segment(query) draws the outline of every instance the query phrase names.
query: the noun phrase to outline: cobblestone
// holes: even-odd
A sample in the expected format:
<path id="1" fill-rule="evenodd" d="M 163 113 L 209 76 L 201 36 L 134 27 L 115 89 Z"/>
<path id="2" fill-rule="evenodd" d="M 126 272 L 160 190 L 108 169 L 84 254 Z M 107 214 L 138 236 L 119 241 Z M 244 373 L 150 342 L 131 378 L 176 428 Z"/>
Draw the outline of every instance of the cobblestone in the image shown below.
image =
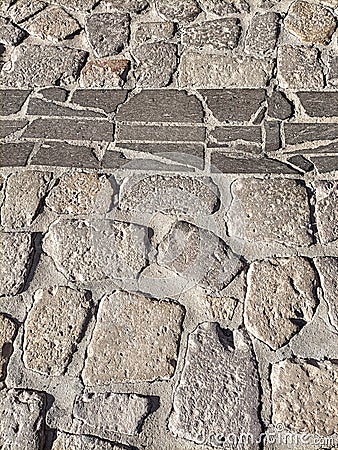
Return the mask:
<path id="1" fill-rule="evenodd" d="M 29 18 L 33 16 L 44 9 L 47 5 L 47 3 L 43 1 L 39 0 L 17 0 L 11 7 L 8 12 L 13 20 L 17 23 L 23 22 Z"/>

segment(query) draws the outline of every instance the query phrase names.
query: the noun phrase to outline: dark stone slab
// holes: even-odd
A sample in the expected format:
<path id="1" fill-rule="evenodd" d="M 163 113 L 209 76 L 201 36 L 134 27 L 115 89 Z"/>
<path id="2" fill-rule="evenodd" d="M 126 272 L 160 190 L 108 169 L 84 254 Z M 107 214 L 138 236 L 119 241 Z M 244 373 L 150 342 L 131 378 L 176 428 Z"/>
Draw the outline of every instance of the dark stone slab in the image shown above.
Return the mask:
<path id="1" fill-rule="evenodd" d="M 265 122 L 264 126 L 265 126 L 266 141 L 265 145 L 265 149 L 267 152 L 271 151 L 275 151 L 282 147 L 280 132 L 280 123 L 278 122 Z"/>
<path id="2" fill-rule="evenodd" d="M 71 102 L 82 106 L 87 107 L 98 108 L 102 109 L 107 113 L 111 113 L 115 111 L 118 105 L 122 104 L 127 98 L 128 91 L 124 90 L 86 89 L 80 89 L 75 91 L 72 98 Z"/>
<path id="3" fill-rule="evenodd" d="M 8 143 L 0 144 L 0 167 L 8 167 L 25 166 L 34 146 L 34 143 L 27 142 L 23 143 Z"/>
<path id="4" fill-rule="evenodd" d="M 338 139 L 338 123 L 286 123 L 284 127 L 285 133 L 286 144 L 297 144 L 310 141 L 323 140 L 331 140 Z"/>
<path id="5" fill-rule="evenodd" d="M 314 167 L 313 163 L 301 155 L 296 155 L 289 158 L 288 157 L 288 161 L 295 166 L 296 166 L 305 172 L 309 172 L 313 170 L 315 168 Z"/>
<path id="6" fill-rule="evenodd" d="M 104 157 L 102 161 L 102 166 L 105 168 L 111 168 L 113 169 L 122 167 L 126 165 L 127 165 L 130 160 L 126 158 L 123 154 L 117 151 L 106 151 Z"/>
<path id="7" fill-rule="evenodd" d="M 49 141 L 42 144 L 38 152 L 32 159 L 31 164 L 34 165 L 59 166 L 64 167 L 69 167 L 98 168 L 100 164 L 93 152 L 93 149 L 83 146 L 77 146 L 62 142 Z"/>
<path id="8" fill-rule="evenodd" d="M 76 110 L 68 107 L 62 106 L 36 98 L 30 100 L 27 111 L 28 115 L 46 116 L 69 117 L 97 117 L 102 118 L 107 117 L 103 114 L 98 112 L 87 110 Z"/>
<path id="9" fill-rule="evenodd" d="M 132 140 L 144 142 L 144 141 L 159 142 L 175 142 L 179 141 L 186 142 L 203 142 L 205 139 L 205 127 L 179 126 L 155 126 L 137 125 L 117 124 L 117 141 L 124 141 Z"/>
<path id="10" fill-rule="evenodd" d="M 20 119 L 16 120 L 1 120 L 0 123 L 0 138 L 3 138 L 8 136 L 15 132 L 20 130 L 25 127 L 28 123 L 28 121 L 23 119 Z"/>
<path id="11" fill-rule="evenodd" d="M 120 121 L 162 122 L 198 123 L 201 123 L 203 119 L 203 109 L 200 101 L 195 96 L 189 95 L 184 91 L 172 90 L 144 90 L 132 98 L 126 103 L 122 105 L 116 117 Z"/>
<path id="12" fill-rule="evenodd" d="M 338 152 L 338 142 L 332 142 L 331 144 L 325 145 L 313 148 L 303 149 L 292 151 L 292 153 L 299 154 L 311 154 L 315 155 L 320 154 L 337 154 Z"/>
<path id="13" fill-rule="evenodd" d="M 0 115 L 4 116 L 18 113 L 26 100 L 31 91 L 29 90 L 20 90 L 8 89 L 6 90 L 0 90 Z"/>
<path id="14" fill-rule="evenodd" d="M 259 89 L 224 89 L 220 90 L 200 90 L 201 94 L 206 97 L 207 104 L 218 121 L 249 121 L 252 115 L 257 112 L 261 104 L 265 99 L 265 90 Z"/>
<path id="15" fill-rule="evenodd" d="M 80 119 L 37 119 L 28 127 L 24 134 L 24 137 L 29 138 L 37 138 L 67 140 L 77 140 L 100 141 L 113 141 L 113 134 L 114 128 L 113 124 L 107 121 L 100 120 Z"/>
<path id="16" fill-rule="evenodd" d="M 297 94 L 303 107 L 308 115 L 312 117 L 329 117 L 338 116 L 338 92 L 315 92 L 298 92 Z"/>
<path id="17" fill-rule="evenodd" d="M 314 163 L 315 167 L 319 173 L 326 173 L 336 171 L 338 171 L 338 156 L 321 156 L 315 157 L 313 156 L 309 159 Z"/>
<path id="18" fill-rule="evenodd" d="M 270 174 L 268 173 L 285 174 L 298 174 L 298 171 L 281 162 L 266 158 L 249 158 L 231 157 L 222 153 L 212 153 L 211 160 L 211 172 L 232 173 L 242 173 L 244 174 L 255 173 Z"/>
<path id="19" fill-rule="evenodd" d="M 44 89 L 43 89 L 39 91 L 40 95 L 41 93 L 45 99 L 52 101 L 64 102 L 68 98 L 69 92 L 65 89 L 57 87 L 52 87 Z"/>
<path id="20" fill-rule="evenodd" d="M 287 98 L 284 93 L 278 91 L 274 91 L 271 96 L 267 98 L 268 106 L 268 115 L 272 118 L 283 120 L 290 118 L 293 114 L 293 104 Z"/>
<path id="21" fill-rule="evenodd" d="M 226 127 L 216 127 L 211 133 L 211 137 L 217 140 L 217 142 L 222 143 L 234 141 L 241 140 L 260 143 L 262 139 L 261 127 L 257 126 L 228 126 Z M 210 143 L 209 146 L 213 146 Z"/>

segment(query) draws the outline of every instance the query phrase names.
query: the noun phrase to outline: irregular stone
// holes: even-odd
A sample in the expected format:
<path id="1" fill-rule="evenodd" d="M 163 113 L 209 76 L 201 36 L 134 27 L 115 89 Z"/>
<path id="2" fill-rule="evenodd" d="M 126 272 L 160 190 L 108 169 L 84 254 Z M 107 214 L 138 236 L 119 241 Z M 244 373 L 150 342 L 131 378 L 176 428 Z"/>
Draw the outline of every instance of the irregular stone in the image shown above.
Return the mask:
<path id="1" fill-rule="evenodd" d="M 297 94 L 303 107 L 304 107 L 306 113 L 311 117 L 331 117 L 338 116 L 338 92 L 298 92 Z"/>
<path id="2" fill-rule="evenodd" d="M 237 274 L 245 266 L 241 260 L 224 242 L 211 232 L 197 227 L 186 222 L 177 222 L 159 246 L 157 260 L 158 264 L 163 266 L 175 272 L 182 277 L 213 291 L 217 291 L 221 290 L 232 281 Z"/>
<path id="3" fill-rule="evenodd" d="M 28 121 L 24 119 L 19 119 L 17 120 L 1 120 L 0 123 L 0 138 L 3 138 L 9 136 L 14 133 L 23 129 L 28 123 Z"/>
<path id="4" fill-rule="evenodd" d="M 255 14 L 251 21 L 246 37 L 245 44 L 245 50 L 249 53 L 255 55 L 265 55 L 273 52 L 276 46 L 279 30 L 279 15 L 273 12 L 270 12 L 262 14 Z"/>
<path id="5" fill-rule="evenodd" d="M 0 279 L 0 295 L 16 295 L 24 285 L 26 275 L 29 268 L 29 260 L 31 253 L 31 236 L 27 233 L 2 233 L 0 235 L 1 239 L 0 254 L 0 264 L 1 268 Z"/>
<path id="6" fill-rule="evenodd" d="M 180 305 L 171 302 L 152 300 L 141 295 L 118 291 L 102 299 L 99 309 L 97 321 L 89 347 L 83 375 L 85 384 L 90 385 L 144 381 L 152 381 L 158 379 L 167 379 L 173 376 L 175 369 L 184 311 Z M 110 326 L 113 320 L 114 326 Z M 142 354 L 142 359 L 138 356 Z"/>
<path id="7" fill-rule="evenodd" d="M 291 117 L 293 113 L 293 106 L 291 102 L 287 98 L 283 92 L 279 91 L 274 91 L 271 96 L 267 98 L 268 106 L 268 115 L 272 118 L 283 120 L 287 119 Z"/>
<path id="8" fill-rule="evenodd" d="M 0 15 L 0 41 L 1 43 L 14 46 L 17 45 L 25 38 L 26 34 L 22 29 L 12 23 L 9 18 L 4 17 Z"/>
<path id="9" fill-rule="evenodd" d="M 285 138 L 286 144 L 291 144 L 291 145 L 314 141 L 319 140 L 333 140 L 337 139 L 338 133 L 338 123 L 296 123 L 284 123 Z M 325 152 L 329 153 L 333 152 L 326 149 Z M 317 149 L 313 150 L 315 154 Z M 305 153 L 304 149 L 301 153 Z"/>
<path id="10" fill-rule="evenodd" d="M 25 166 L 28 160 L 29 156 L 33 150 L 35 144 L 26 142 L 24 143 L 8 143 L 0 144 L 0 167 L 12 167 Z"/>
<path id="11" fill-rule="evenodd" d="M 25 325 L 24 363 L 29 369 L 52 376 L 59 376 L 63 374 L 71 360 L 73 354 L 77 348 L 77 344 L 80 342 L 91 307 L 91 303 L 87 295 L 67 287 L 55 286 L 48 289 L 39 289 L 34 295 L 34 303 L 27 317 Z"/>
<path id="12" fill-rule="evenodd" d="M 216 140 L 218 144 L 219 143 L 225 143 L 239 140 L 244 141 L 261 143 L 262 137 L 261 127 L 257 126 L 224 126 L 222 127 L 215 127 L 215 129 L 209 133 L 209 137 Z"/>
<path id="13" fill-rule="evenodd" d="M 282 146 L 281 134 L 280 123 L 275 121 L 265 121 L 264 125 L 265 133 L 265 151 L 268 152 L 273 152 L 278 150 L 283 147 Z"/>
<path id="14" fill-rule="evenodd" d="M 15 336 L 17 328 L 15 322 L 11 319 L 0 313 L 0 381 L 4 381 L 6 376 L 6 370 L 8 362 L 12 352 L 13 347 L 13 343 Z"/>
<path id="15" fill-rule="evenodd" d="M 3 226 L 7 229 L 11 229 L 18 230 L 27 228 L 32 224 L 37 215 L 51 178 L 51 174 L 47 172 L 43 172 L 28 170 L 27 171 L 14 173 L 9 176 L 6 185 L 6 195 L 4 203 L 1 210 L 1 221 Z"/>
<path id="16" fill-rule="evenodd" d="M 318 300 L 315 293 L 318 286 L 318 277 L 310 262 L 304 258 L 295 257 L 295 258 L 283 258 L 267 260 L 260 262 L 254 262 L 251 266 L 248 273 L 248 289 L 245 304 L 244 320 L 248 331 L 275 350 L 288 343 L 292 337 L 307 323 L 311 321 L 317 306 Z M 264 289 L 262 289 L 262 280 L 264 280 Z"/>
<path id="17" fill-rule="evenodd" d="M 127 90 L 120 90 L 90 89 L 77 89 L 73 94 L 72 98 L 72 102 L 81 106 L 94 108 L 98 108 L 102 109 L 107 113 L 111 113 L 116 111 L 117 107 L 125 101 L 127 97 Z"/>
<path id="18" fill-rule="evenodd" d="M 334 172 L 338 171 L 338 157 L 336 156 L 325 156 L 315 157 L 311 156 L 310 158 L 314 165 L 318 173 L 325 173 Z"/>
<path id="19" fill-rule="evenodd" d="M 78 145 L 73 145 L 63 142 L 54 142 L 50 141 L 50 142 L 43 143 L 38 151 L 33 157 L 31 161 L 31 165 L 59 166 L 63 167 L 82 168 L 99 168 L 99 162 L 94 153 L 92 148 Z"/>
<path id="20" fill-rule="evenodd" d="M 86 21 L 86 29 L 89 42 L 95 52 L 96 56 L 101 57 L 118 54 L 124 49 L 128 42 L 129 36 L 129 16 L 126 14 L 114 12 L 115 13 L 102 13 L 94 14 Z"/>
<path id="21" fill-rule="evenodd" d="M 78 110 L 48 102 L 38 98 L 32 98 L 29 102 L 27 111 L 27 115 L 45 116 L 68 117 L 93 117 L 104 118 L 107 116 L 99 112 L 88 110 Z"/>
<path id="22" fill-rule="evenodd" d="M 150 399 L 136 394 L 125 394 L 110 393 L 106 394 L 89 394 L 77 397 L 75 401 L 73 415 L 92 431 L 92 434 L 102 437 L 109 435 L 113 437 L 116 432 L 128 435 L 137 435 L 145 419 L 150 414 Z"/>
<path id="23" fill-rule="evenodd" d="M 294 47 L 289 45 L 279 46 L 277 61 L 277 74 L 280 85 L 285 88 L 292 89 L 320 89 L 324 87 L 324 81 L 322 68 L 319 62 L 319 54 L 317 49 L 305 47 Z"/>
<path id="24" fill-rule="evenodd" d="M 167 86 L 170 82 L 173 74 L 177 66 L 177 47 L 175 44 L 161 42 L 157 43 L 149 43 L 143 44 L 133 50 L 134 55 L 139 62 L 139 64 L 135 72 L 138 84 L 145 88 L 149 88 L 153 87 L 158 88 Z"/>
<path id="25" fill-rule="evenodd" d="M 128 142 L 132 140 L 143 142 L 204 142 L 206 137 L 206 129 L 203 127 L 172 125 L 169 126 L 155 125 L 156 126 L 148 125 L 124 124 L 118 123 L 116 131 L 116 139 L 120 142 L 126 141 Z"/>
<path id="26" fill-rule="evenodd" d="M 17 0 L 11 7 L 8 12 L 15 23 L 19 23 L 23 22 L 36 14 L 44 9 L 48 5 L 44 1 L 38 0 Z"/>
<path id="27" fill-rule="evenodd" d="M 271 380 L 272 386 L 273 418 L 273 424 L 283 424 L 286 428 L 296 432 L 315 433 L 321 436 L 329 436 L 338 431 L 338 425 L 337 421 L 338 413 L 338 370 L 337 365 L 329 361 L 321 362 L 318 361 L 308 362 L 304 360 L 295 361 L 291 360 L 285 360 L 272 366 Z"/>
<path id="28" fill-rule="evenodd" d="M 80 81 L 80 86 L 84 88 L 108 88 L 121 87 L 124 85 L 130 65 L 130 61 L 125 59 L 116 60 L 116 59 L 104 58 L 106 59 L 95 60 L 89 61 L 81 72 Z"/>
<path id="29" fill-rule="evenodd" d="M 248 336 L 241 331 L 222 330 L 217 323 L 203 323 L 189 336 L 187 353 L 185 359 L 185 363 L 179 384 L 174 395 L 173 411 L 169 420 L 169 428 L 176 436 L 193 441 L 199 444 L 223 444 L 228 436 L 234 435 L 239 436 L 243 433 L 250 433 L 254 443 L 258 437 L 261 427 L 258 416 L 259 400 L 259 381 L 253 351 Z M 252 443 L 252 449 L 259 448 Z"/>
<path id="30" fill-rule="evenodd" d="M 63 85 L 75 82 L 86 60 L 87 52 L 72 48 L 51 46 L 33 45 L 26 45 L 22 44 L 14 51 L 15 57 L 14 68 L 11 72 L 3 73 L 0 80 L 2 84 L 19 88 L 52 85 L 59 83 Z"/>
<path id="31" fill-rule="evenodd" d="M 330 257 L 323 258 L 317 258 L 315 262 L 320 274 L 322 281 L 322 285 L 324 292 L 324 297 L 329 306 L 330 316 L 331 321 L 334 327 L 338 330 L 338 306 L 337 302 L 338 282 L 338 258 Z"/>
<path id="32" fill-rule="evenodd" d="M 45 398 L 44 394 L 30 391 L 25 391 L 13 389 L 9 390 L 0 390 L 0 447 L 4 449 L 21 449 L 40 450 L 44 442 L 44 422 Z"/>
<path id="33" fill-rule="evenodd" d="M 56 87 L 52 87 L 50 88 L 46 88 L 39 91 L 39 94 L 42 94 L 44 98 L 51 101 L 64 102 L 67 100 L 69 93 L 67 90 L 60 88 Z"/>
<path id="34" fill-rule="evenodd" d="M 338 56 L 331 56 L 328 63 L 328 73 L 327 77 L 328 81 L 328 84 L 333 87 L 338 86 Z"/>
<path id="35" fill-rule="evenodd" d="M 271 60 L 265 59 L 257 59 L 247 56 L 242 57 L 231 55 L 201 54 L 191 52 L 187 52 L 182 55 L 180 64 L 179 83 L 180 87 L 217 88 L 220 86 L 228 87 L 259 88 L 266 85 L 272 71 L 272 64 Z"/>
<path id="36" fill-rule="evenodd" d="M 42 39 L 47 39 L 57 43 L 57 42 L 65 39 L 80 30 L 80 25 L 74 18 L 63 9 L 57 6 L 50 6 L 32 18 L 25 27 L 29 33 Z"/>
<path id="37" fill-rule="evenodd" d="M 301 0 L 296 0 L 291 6 L 285 19 L 284 22 L 286 29 L 297 36 L 304 42 L 314 44 L 327 44 L 330 40 L 332 35 L 336 28 L 336 20 L 332 13 L 326 8 L 319 4 L 316 4 Z"/>
<path id="38" fill-rule="evenodd" d="M 99 5 L 103 9 L 115 9 L 119 11 L 119 12 L 128 13 L 139 13 L 144 10 L 149 6 L 149 2 L 146 0 L 105 0 Z"/>
<path id="39" fill-rule="evenodd" d="M 136 29 L 134 33 L 134 37 L 135 43 L 145 43 L 163 41 L 170 39 L 174 36 L 175 31 L 174 24 L 169 22 L 145 22 L 141 23 L 136 23 Z"/>
<path id="40" fill-rule="evenodd" d="M 301 155 L 296 155 L 288 159 L 288 162 L 299 168 L 305 172 L 310 172 L 315 169 L 313 163 Z"/>
<path id="41" fill-rule="evenodd" d="M 89 450 L 132 450 L 128 447 L 122 446 L 105 440 L 98 439 L 94 437 L 81 435 L 73 435 L 61 432 L 57 432 L 57 437 L 53 443 L 52 450 L 80 450 L 84 449 Z"/>
<path id="42" fill-rule="evenodd" d="M 195 0 L 172 0 L 170 3 L 165 0 L 156 0 L 156 4 L 159 14 L 163 16 L 166 20 L 176 22 L 188 21 L 192 21 L 200 14 L 201 10 L 197 1 Z"/>
<path id="43" fill-rule="evenodd" d="M 224 19 L 211 20 L 194 24 L 184 29 L 182 33 L 182 40 L 183 44 L 199 48 L 203 48 L 206 46 L 210 46 L 217 49 L 233 49 L 237 47 L 241 33 L 240 21 L 235 18 L 226 18 Z"/>
<path id="44" fill-rule="evenodd" d="M 112 169 L 114 169 L 126 166 L 129 167 L 130 160 L 128 159 L 121 153 L 120 152 L 107 150 L 104 155 L 104 156 L 102 160 L 102 167 Z M 144 159 L 142 162 L 142 167 L 144 167 L 143 165 Z"/>
<path id="45" fill-rule="evenodd" d="M 18 113 L 27 99 L 31 91 L 25 90 L 15 90 L 8 89 L 0 91 L 0 107 L 1 115 L 5 115 L 4 116 Z"/>
<path id="46" fill-rule="evenodd" d="M 244 12 L 249 12 L 249 5 L 243 0 L 199 0 L 199 2 L 203 8 L 207 11 L 221 16 L 233 13 Z"/>
<path id="47" fill-rule="evenodd" d="M 82 220 L 61 219 L 53 223 L 43 241 L 43 249 L 54 261 L 59 270 L 69 279 L 84 282 L 97 281 L 107 279 L 121 279 L 126 280 L 135 279 L 146 263 L 146 241 L 147 237 L 145 228 L 131 224 L 109 220 L 92 219 L 88 221 Z"/>
<path id="48" fill-rule="evenodd" d="M 316 215 L 316 222 L 320 240 L 322 244 L 327 244 L 338 239 L 338 208 L 337 204 L 338 194 L 338 182 L 334 181 L 322 181 L 317 183 L 316 188 L 316 203 L 315 207 Z"/>
<path id="49" fill-rule="evenodd" d="M 246 174 L 270 174 L 274 173 L 279 174 L 298 174 L 298 171 L 284 163 L 277 160 L 271 159 L 264 157 L 260 158 L 252 157 L 229 156 L 227 153 L 219 152 L 212 152 L 211 159 L 211 171 L 214 173 L 223 173 Z"/>
<path id="50" fill-rule="evenodd" d="M 253 179 L 236 180 L 233 184 L 232 189 L 233 201 L 228 212 L 228 225 L 230 235 L 253 242 L 278 242 L 288 245 L 310 245 L 312 241 L 311 222 L 308 196 L 306 188 L 299 180 L 283 179 Z"/>

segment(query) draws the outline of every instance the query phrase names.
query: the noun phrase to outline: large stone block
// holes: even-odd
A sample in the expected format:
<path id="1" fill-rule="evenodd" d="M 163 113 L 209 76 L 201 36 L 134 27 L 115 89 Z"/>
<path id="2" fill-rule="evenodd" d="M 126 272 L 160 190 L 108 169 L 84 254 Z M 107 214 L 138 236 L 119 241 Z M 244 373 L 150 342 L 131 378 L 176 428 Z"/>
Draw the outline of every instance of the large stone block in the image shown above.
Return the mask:
<path id="1" fill-rule="evenodd" d="M 0 167 L 12 167 L 25 166 L 28 160 L 29 156 L 33 150 L 35 144 L 26 142 L 24 143 L 8 143 L 0 144 Z"/>
<path id="2" fill-rule="evenodd" d="M 255 55 L 265 55 L 273 52 L 275 48 L 279 31 L 279 15 L 273 12 L 269 12 L 264 14 L 255 14 L 251 21 L 249 29 L 246 37 L 245 48 L 248 53 Z"/>
<path id="3" fill-rule="evenodd" d="M 27 111 L 27 115 L 44 116 L 69 117 L 89 118 L 91 117 L 104 118 L 107 116 L 104 114 L 99 112 L 88 110 L 79 110 L 59 105 L 49 102 L 43 100 L 38 98 L 32 98 L 29 102 Z"/>
<path id="4" fill-rule="evenodd" d="M 28 121 L 24 119 L 18 119 L 16 120 L 1 120 L 0 123 L 0 138 L 4 138 L 9 136 L 17 132 L 22 130 L 28 123 Z"/>
<path id="5" fill-rule="evenodd" d="M 5 380 L 6 372 L 7 365 L 12 352 L 12 347 L 16 332 L 17 327 L 14 321 L 6 316 L 0 313 L 0 382 Z"/>
<path id="6" fill-rule="evenodd" d="M 47 5 L 47 3 L 43 1 L 39 0 L 17 0 L 11 7 L 8 12 L 11 17 L 15 23 L 19 23 L 23 22 L 29 18 L 33 16 L 44 9 Z"/>
<path id="7" fill-rule="evenodd" d="M 198 0 L 204 10 L 207 12 L 216 14 L 222 16 L 229 14 L 244 12 L 249 12 L 249 6 L 247 2 L 243 0 Z"/>
<path id="8" fill-rule="evenodd" d="M 316 195 L 317 199 L 315 208 L 316 212 L 316 222 L 320 241 L 324 244 L 338 240 L 338 207 L 337 203 L 338 195 L 338 182 L 334 181 L 323 181 L 316 184 Z"/>
<path id="9" fill-rule="evenodd" d="M 319 140 L 328 141 L 336 139 L 338 134 L 338 123 L 299 123 L 291 122 L 284 124 L 285 138 L 285 142 L 292 145 L 297 144 Z M 324 149 L 323 153 L 336 153 L 331 150 L 327 148 L 326 150 Z M 316 153 L 316 150 L 311 150 L 315 153 Z M 301 151 L 304 153 L 304 150 Z"/>
<path id="10" fill-rule="evenodd" d="M 108 10 L 116 10 L 120 12 L 127 13 L 139 13 L 146 9 L 149 5 L 148 0 L 103 0 L 100 4 L 101 9 Z"/>

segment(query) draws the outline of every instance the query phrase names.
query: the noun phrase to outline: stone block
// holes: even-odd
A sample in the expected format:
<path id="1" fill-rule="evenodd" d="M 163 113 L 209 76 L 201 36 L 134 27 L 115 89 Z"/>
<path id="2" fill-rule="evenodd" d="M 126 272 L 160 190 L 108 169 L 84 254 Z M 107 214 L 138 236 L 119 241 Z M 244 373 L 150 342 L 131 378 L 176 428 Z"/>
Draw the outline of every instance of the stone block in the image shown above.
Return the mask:
<path id="1" fill-rule="evenodd" d="M 99 168 L 99 162 L 94 153 L 92 148 L 83 146 L 73 145 L 63 142 L 55 142 L 49 141 L 42 144 L 38 151 L 31 160 L 32 165 L 58 166 L 65 167 L 92 168 Z"/>
<path id="2" fill-rule="evenodd" d="M 311 159 L 318 173 L 325 173 L 334 172 L 338 171 L 338 156 L 320 156 L 316 157 L 312 156 Z"/>
<path id="3" fill-rule="evenodd" d="M 268 12 L 263 14 L 255 14 L 251 21 L 245 42 L 245 49 L 248 53 L 259 56 L 263 56 L 272 53 L 275 49 L 279 32 L 279 14 L 272 12 Z"/>
<path id="4" fill-rule="evenodd" d="M 4 116 L 18 113 L 27 99 L 30 93 L 30 90 L 19 90 L 8 89 L 0 91 L 0 114 Z"/>
<path id="5" fill-rule="evenodd" d="M 338 182 L 333 180 L 331 181 L 321 181 L 316 183 L 316 205 L 315 207 L 316 221 L 320 242 L 323 244 L 327 244 L 336 241 L 338 238 L 338 207 L 337 203 L 338 197 Z"/>
<path id="6" fill-rule="evenodd" d="M 149 6 L 149 2 L 146 0 L 104 0 L 100 3 L 100 7 L 105 10 L 116 10 L 120 12 L 127 13 L 139 13 L 145 10 Z"/>
<path id="7" fill-rule="evenodd" d="M 141 22 L 136 24 L 135 23 L 136 30 L 135 28 L 134 37 L 135 43 L 144 43 L 164 41 L 171 39 L 174 36 L 175 32 L 174 24 L 169 22 Z"/>
<path id="8" fill-rule="evenodd" d="M 98 108 L 103 110 L 107 113 L 111 113 L 116 111 L 117 107 L 125 101 L 127 97 L 127 91 L 114 89 L 104 90 L 106 89 L 76 89 L 71 99 L 72 103 L 77 104 L 84 107 L 94 108 Z"/>
<path id="9" fill-rule="evenodd" d="M 297 94 L 304 109 L 307 115 L 311 117 L 333 117 L 338 116 L 338 92 L 298 92 Z"/>
<path id="10" fill-rule="evenodd" d="M 140 125 L 117 123 L 116 138 L 119 142 L 127 141 L 154 142 L 204 142 L 206 135 L 206 131 L 204 127 L 183 126 L 177 125 L 165 126 L 149 125 Z"/>
<path id="11" fill-rule="evenodd" d="M 47 6 L 46 2 L 39 0 L 17 0 L 11 7 L 8 12 L 12 19 L 16 23 L 20 23 L 25 21 L 36 14 L 41 11 Z"/>
<path id="12" fill-rule="evenodd" d="M 80 86 L 84 88 L 112 88 L 121 87 L 124 85 L 130 65 L 130 61 L 126 59 L 118 59 L 104 58 L 95 60 L 89 61 L 81 72 L 80 81 Z"/>
<path id="13" fill-rule="evenodd" d="M 170 3 L 165 0 L 156 0 L 156 4 L 159 14 L 169 21 L 177 22 L 188 21 L 192 21 L 198 16 L 201 11 L 199 4 L 196 0 L 172 0 Z"/>
<path id="14" fill-rule="evenodd" d="M 0 138 L 3 138 L 15 133 L 18 131 L 22 130 L 28 123 L 28 121 L 24 119 L 18 119 L 16 120 L 1 120 L 0 123 Z"/>
<path id="15" fill-rule="evenodd" d="M 50 101 L 63 102 L 67 100 L 69 93 L 68 91 L 62 88 L 56 87 L 49 87 L 51 88 L 46 88 L 39 91 L 39 94 L 42 94 L 44 98 Z"/>
<path id="16" fill-rule="evenodd" d="M 338 258 L 330 257 L 322 257 L 315 260 L 316 267 L 318 268 L 322 283 L 322 287 L 324 292 L 324 297 L 329 307 L 330 320 L 334 327 L 338 330 L 338 306 L 337 302 L 338 282 Z"/>
<path id="17" fill-rule="evenodd" d="M 25 166 L 32 151 L 35 143 L 24 142 L 26 143 L 5 143 L 0 145 L 0 167 L 12 167 Z"/>
<path id="18" fill-rule="evenodd" d="M 94 437 L 82 435 L 73 435 L 66 433 L 61 432 L 57 432 L 56 438 L 53 443 L 52 450 L 80 450 L 84 449 L 89 450 L 133 450 L 129 447 L 120 445 L 104 440 L 99 439 Z"/>
<path id="19" fill-rule="evenodd" d="M 229 14 L 244 12 L 249 12 L 249 6 L 247 2 L 243 0 L 198 0 L 203 9 L 207 12 L 215 14 L 222 16 Z"/>
<path id="20" fill-rule="evenodd" d="M 254 142 L 261 143 L 262 139 L 261 127 L 257 126 L 225 126 L 221 127 L 216 127 L 209 135 L 213 141 L 214 138 L 218 143 L 225 143 L 239 140 L 242 141 Z"/>
<path id="21" fill-rule="evenodd" d="M 68 107 L 62 106 L 49 102 L 45 102 L 44 100 L 37 98 L 32 98 L 29 102 L 27 111 L 27 115 L 45 116 L 68 117 L 76 117 L 83 118 L 92 117 L 105 118 L 106 115 L 99 112 L 92 111 L 88 110 L 81 110 L 73 109 Z"/>
<path id="22" fill-rule="evenodd" d="M 266 158 L 252 158 L 236 156 L 229 156 L 227 153 L 219 152 L 213 152 L 211 156 L 211 168 L 212 172 L 217 173 L 251 174 L 268 174 L 272 173 L 277 174 L 298 174 L 297 170 L 296 170 L 284 163 L 277 160 Z"/>
<path id="23" fill-rule="evenodd" d="M 265 131 L 265 151 L 267 152 L 271 152 L 279 150 L 282 146 L 281 136 L 280 123 L 275 121 L 265 121 L 264 125 Z"/>
<path id="24" fill-rule="evenodd" d="M 291 102 L 287 98 L 283 92 L 279 91 L 274 91 L 271 96 L 267 98 L 268 106 L 268 115 L 272 118 L 283 120 L 287 119 L 291 117 L 293 113 L 293 106 Z"/>
<path id="25" fill-rule="evenodd" d="M 13 46 L 17 45 L 25 38 L 26 34 L 24 30 L 12 23 L 10 19 L 7 17 L 0 16 L 0 42 L 4 44 Z"/>
<path id="26" fill-rule="evenodd" d="M 13 320 L 6 316 L 0 313 L 0 382 L 5 380 L 6 374 L 6 370 L 8 362 L 13 350 L 13 343 L 17 330 L 17 326 Z"/>
<path id="27" fill-rule="evenodd" d="M 338 133 L 338 123 L 298 123 L 292 122 L 290 123 L 285 123 L 284 126 L 285 136 L 285 140 L 286 144 L 292 145 L 319 140 L 328 141 L 337 139 Z"/>

